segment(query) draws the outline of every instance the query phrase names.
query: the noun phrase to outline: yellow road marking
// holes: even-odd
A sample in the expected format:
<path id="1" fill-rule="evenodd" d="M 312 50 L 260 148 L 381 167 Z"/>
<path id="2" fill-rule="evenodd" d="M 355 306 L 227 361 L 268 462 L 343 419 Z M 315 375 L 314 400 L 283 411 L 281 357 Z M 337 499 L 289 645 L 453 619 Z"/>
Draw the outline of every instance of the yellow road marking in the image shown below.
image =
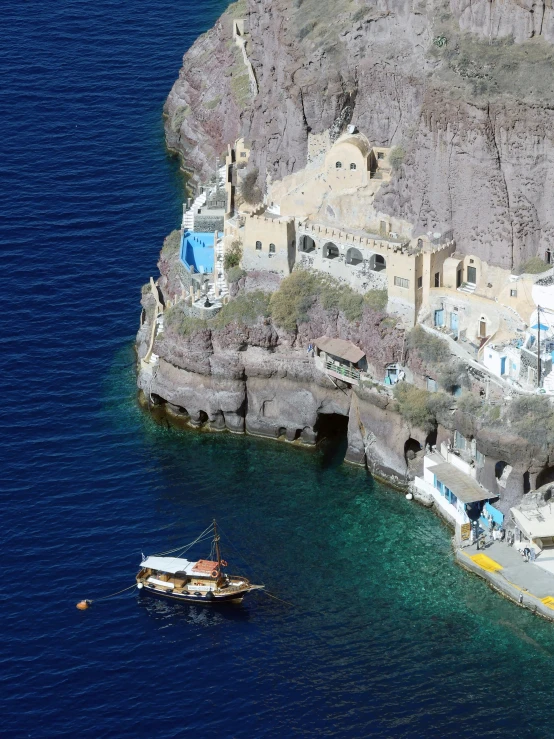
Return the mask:
<path id="1" fill-rule="evenodd" d="M 497 572 L 503 569 L 501 565 L 486 555 L 482 553 L 470 556 L 470 559 L 481 568 L 489 572 Z"/>

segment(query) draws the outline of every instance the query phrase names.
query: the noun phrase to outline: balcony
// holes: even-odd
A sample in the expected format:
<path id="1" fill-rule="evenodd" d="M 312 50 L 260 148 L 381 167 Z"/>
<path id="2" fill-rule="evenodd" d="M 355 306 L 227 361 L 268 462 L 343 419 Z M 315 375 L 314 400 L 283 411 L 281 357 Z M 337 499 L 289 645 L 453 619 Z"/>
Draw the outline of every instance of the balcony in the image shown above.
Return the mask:
<path id="1" fill-rule="evenodd" d="M 325 367 L 326 372 L 333 377 L 340 379 L 351 384 L 359 384 L 360 376 L 360 371 L 341 364 L 332 360 L 326 360 Z"/>

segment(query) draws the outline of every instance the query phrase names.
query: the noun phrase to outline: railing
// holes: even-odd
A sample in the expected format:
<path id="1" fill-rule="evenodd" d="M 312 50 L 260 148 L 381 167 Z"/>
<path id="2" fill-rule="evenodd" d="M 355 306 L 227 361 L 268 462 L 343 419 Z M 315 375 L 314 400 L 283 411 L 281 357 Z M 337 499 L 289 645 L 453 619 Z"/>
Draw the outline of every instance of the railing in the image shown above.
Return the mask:
<path id="1" fill-rule="evenodd" d="M 341 364 L 335 364 L 332 360 L 327 360 L 325 365 L 327 370 L 332 372 L 343 377 L 351 379 L 359 382 L 360 376 L 360 371 L 346 366 Z"/>

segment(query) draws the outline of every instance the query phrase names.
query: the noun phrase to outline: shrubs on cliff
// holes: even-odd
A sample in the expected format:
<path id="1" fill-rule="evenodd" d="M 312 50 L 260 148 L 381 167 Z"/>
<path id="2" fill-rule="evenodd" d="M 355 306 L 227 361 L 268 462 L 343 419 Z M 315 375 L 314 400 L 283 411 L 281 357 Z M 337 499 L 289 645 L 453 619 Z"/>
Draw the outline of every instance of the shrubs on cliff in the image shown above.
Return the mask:
<path id="1" fill-rule="evenodd" d="M 549 265 L 539 257 L 535 256 L 536 257 L 532 257 L 525 262 L 519 265 L 514 271 L 514 273 L 519 275 L 524 274 L 539 274 L 549 269 L 551 265 Z"/>
<path id="2" fill-rule="evenodd" d="M 227 281 L 230 283 L 234 283 L 239 281 L 242 277 L 246 275 L 246 272 L 238 266 L 232 266 L 227 272 Z"/>
<path id="3" fill-rule="evenodd" d="M 162 257 L 164 257 L 168 259 L 176 256 L 179 250 L 180 246 L 181 233 L 180 230 L 173 230 L 165 239 L 162 248 L 161 253 Z"/>
<path id="4" fill-rule="evenodd" d="M 349 287 L 325 275 L 311 273 L 303 270 L 298 270 L 282 281 L 280 287 L 272 296 L 270 306 L 271 314 L 276 324 L 289 331 L 294 331 L 299 323 L 308 323 L 310 310 L 318 300 L 325 311 L 341 311 L 347 320 L 353 322 L 361 321 L 363 314 L 364 307 L 367 303 L 373 310 L 382 311 L 387 301 L 387 290 L 373 290 L 363 296 Z"/>
<path id="5" fill-rule="evenodd" d="M 164 327 L 167 332 L 176 334 L 180 336 L 189 336 L 196 332 L 207 328 L 207 323 L 205 320 L 185 314 L 182 305 L 177 304 L 167 309 L 164 313 Z"/>
<path id="6" fill-rule="evenodd" d="M 224 268 L 226 271 L 239 266 L 242 258 L 242 245 L 240 241 L 236 240 L 231 243 L 229 248 L 225 250 L 224 259 Z"/>
<path id="7" fill-rule="evenodd" d="M 246 173 L 243 177 L 240 183 L 240 193 L 245 203 L 252 204 L 256 204 L 260 202 L 262 198 L 262 194 L 257 182 L 259 173 L 257 168 Z"/>
<path id="8" fill-rule="evenodd" d="M 408 348 L 416 352 L 419 356 L 422 362 L 427 365 L 435 365 L 447 362 L 451 359 L 451 353 L 446 341 L 428 332 L 417 324 L 409 333 L 407 342 Z"/>
<path id="9" fill-rule="evenodd" d="M 395 385 L 393 392 L 401 414 L 409 424 L 416 426 L 426 431 L 432 430 L 437 422 L 437 415 L 443 413 L 449 409 L 453 400 L 444 393 L 431 393 L 408 383 L 403 382 Z"/>
<path id="10" fill-rule="evenodd" d="M 265 318 L 269 317 L 269 310 L 270 294 L 259 290 L 246 293 L 242 293 L 226 304 L 209 324 L 215 328 L 223 328 L 234 322 L 245 325 L 252 325 L 257 322 L 259 318 Z"/>
<path id="11" fill-rule="evenodd" d="M 389 157 L 389 161 L 393 170 L 398 171 L 401 167 L 405 156 L 405 152 L 403 148 L 399 146 L 395 146 L 391 151 Z"/>
<path id="12" fill-rule="evenodd" d="M 554 410 L 549 399 L 544 396 L 521 396 L 512 401 L 508 414 L 513 429 L 521 436 L 532 444 L 538 447 L 546 447 L 554 444 Z"/>

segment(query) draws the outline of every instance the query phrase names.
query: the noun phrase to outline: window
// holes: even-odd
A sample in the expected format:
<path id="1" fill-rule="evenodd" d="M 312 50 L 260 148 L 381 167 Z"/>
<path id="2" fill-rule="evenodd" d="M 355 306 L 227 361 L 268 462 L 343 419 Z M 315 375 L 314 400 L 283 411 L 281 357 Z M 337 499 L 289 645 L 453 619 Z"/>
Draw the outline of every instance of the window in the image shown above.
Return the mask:
<path id="1" fill-rule="evenodd" d="M 269 245 L 269 252 L 271 253 L 275 253 L 276 249 L 275 244 L 271 243 Z"/>
<path id="2" fill-rule="evenodd" d="M 385 152 L 378 152 L 377 155 L 377 159 L 380 160 L 384 159 L 385 154 L 383 153 Z"/>
<path id="3" fill-rule="evenodd" d="M 547 249 L 545 255 L 545 260 L 547 264 L 551 264 L 552 260 L 552 254 L 550 249 Z"/>
<path id="4" fill-rule="evenodd" d="M 440 287 L 440 272 L 436 272 L 434 276 L 434 287 Z"/>
<path id="5" fill-rule="evenodd" d="M 454 449 L 466 450 L 467 441 L 465 437 L 456 430 L 455 429 L 454 436 Z"/>
<path id="6" fill-rule="evenodd" d="M 510 297 L 517 297 L 517 289 L 511 289 L 510 292 Z"/>
<path id="7" fill-rule="evenodd" d="M 355 170 L 357 169 L 357 165 L 355 163 L 351 163 L 350 166 L 350 170 Z"/>
<path id="8" fill-rule="evenodd" d="M 339 161 L 337 161 L 335 166 L 337 170 L 342 168 L 342 163 Z"/>
<path id="9" fill-rule="evenodd" d="M 240 152 L 240 156 L 241 158 L 245 158 L 246 156 L 246 152 L 242 151 L 244 152 Z"/>
<path id="10" fill-rule="evenodd" d="M 417 283 L 418 289 L 421 289 L 422 287 L 422 276 L 420 276 L 419 278 L 418 276 Z"/>
<path id="11" fill-rule="evenodd" d="M 437 390 L 437 384 L 436 380 L 430 377 L 426 377 L 426 382 L 427 390 L 430 392 L 436 392 Z"/>
<path id="12" fill-rule="evenodd" d="M 409 288 L 409 280 L 404 278 L 394 276 L 394 285 L 400 287 L 405 288 Z"/>
<path id="13" fill-rule="evenodd" d="M 256 245 L 255 246 L 256 250 L 260 250 L 262 249 L 262 245 L 261 241 L 256 241 Z"/>

